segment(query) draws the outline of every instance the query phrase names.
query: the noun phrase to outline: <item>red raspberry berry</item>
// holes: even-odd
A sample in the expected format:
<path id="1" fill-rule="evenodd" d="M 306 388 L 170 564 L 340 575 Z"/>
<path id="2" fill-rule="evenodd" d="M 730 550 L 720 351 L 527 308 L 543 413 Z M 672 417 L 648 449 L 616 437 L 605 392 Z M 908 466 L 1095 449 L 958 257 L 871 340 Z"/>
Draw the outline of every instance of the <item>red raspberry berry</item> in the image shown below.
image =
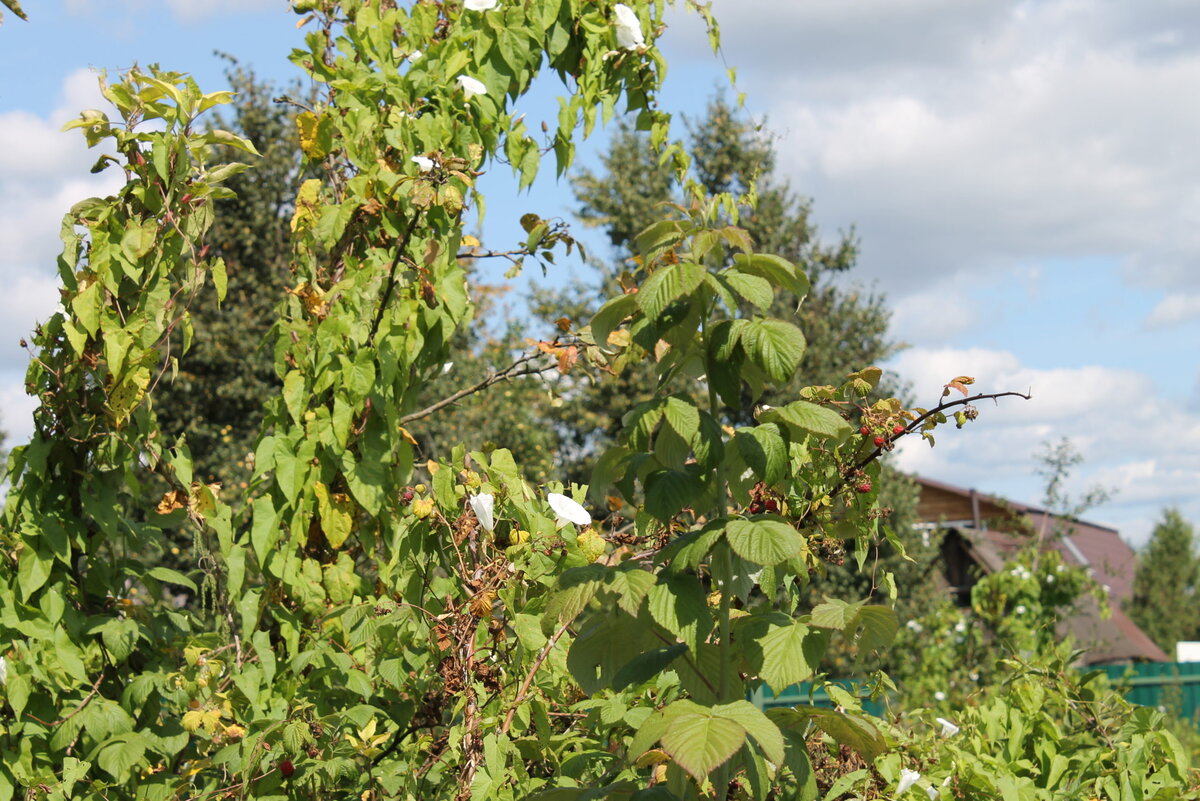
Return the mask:
<path id="1" fill-rule="evenodd" d="M 284 778 L 289 778 L 294 774 L 295 770 L 294 764 L 291 760 L 285 759 L 278 762 L 278 767 L 281 774 Z"/>
<path id="2" fill-rule="evenodd" d="M 410 489 L 406 488 L 401 496 L 401 502 L 406 505 L 412 502 L 414 498 L 414 492 Z"/>
<path id="3" fill-rule="evenodd" d="M 763 503 L 765 510 L 773 513 L 778 511 L 778 503 L 773 499 L 766 499 Z"/>
<path id="4" fill-rule="evenodd" d="M 763 504 L 756 502 L 750 504 L 748 511 L 752 514 L 760 514 L 763 510 Z"/>
<path id="5" fill-rule="evenodd" d="M 898 423 L 893 426 L 893 433 L 898 435 L 902 434 L 906 431 L 906 427 L 903 425 Z"/>
<path id="6" fill-rule="evenodd" d="M 864 482 L 856 487 L 856 490 L 860 493 L 865 494 L 870 492 L 873 486 L 868 482 Z"/>
<path id="7" fill-rule="evenodd" d="M 860 429 L 861 435 L 865 437 L 869 435 L 870 431 L 869 426 L 863 425 Z"/>
<path id="8" fill-rule="evenodd" d="M 882 436 L 876 436 L 873 441 L 876 447 L 882 447 L 886 442 L 886 438 Z"/>

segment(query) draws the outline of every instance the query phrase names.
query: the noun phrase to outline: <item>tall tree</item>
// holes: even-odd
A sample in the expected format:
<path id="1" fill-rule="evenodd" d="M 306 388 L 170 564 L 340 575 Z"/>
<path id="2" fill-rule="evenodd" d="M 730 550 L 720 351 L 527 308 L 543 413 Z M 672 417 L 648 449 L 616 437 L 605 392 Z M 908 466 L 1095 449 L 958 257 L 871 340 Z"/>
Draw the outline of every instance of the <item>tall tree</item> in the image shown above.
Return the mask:
<path id="1" fill-rule="evenodd" d="M 1135 573 L 1133 595 L 1129 601 L 1127 612 L 1140 628 L 1168 653 L 1173 653 L 1177 641 L 1200 638 L 1200 599 L 1196 598 L 1200 584 L 1200 557 L 1197 553 L 1194 528 L 1175 507 L 1163 510 L 1163 519 L 1156 525 L 1149 542 L 1141 556 Z"/>

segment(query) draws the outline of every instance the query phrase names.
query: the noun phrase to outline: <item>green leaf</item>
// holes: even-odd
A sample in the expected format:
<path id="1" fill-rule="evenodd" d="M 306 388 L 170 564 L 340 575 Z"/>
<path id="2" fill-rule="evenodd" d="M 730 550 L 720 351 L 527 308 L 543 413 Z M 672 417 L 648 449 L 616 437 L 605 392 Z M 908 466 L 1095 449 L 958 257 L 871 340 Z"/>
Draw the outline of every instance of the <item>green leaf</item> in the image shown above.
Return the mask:
<path id="1" fill-rule="evenodd" d="M 565 624 L 575 619 L 585 608 L 600 587 L 607 574 L 606 568 L 596 563 L 566 570 L 559 578 L 557 591 L 551 597 L 546 606 L 543 618 L 543 626 Z"/>
<path id="2" fill-rule="evenodd" d="M 778 383 L 785 383 L 793 376 L 806 349 L 806 340 L 798 327 L 785 321 L 776 319 L 755 319 L 746 325 L 741 335 L 741 343 L 748 357 L 772 379 Z"/>
<path id="3" fill-rule="evenodd" d="M 635 237 L 636 250 L 645 257 L 649 256 L 656 250 L 681 241 L 684 236 L 684 224 L 676 220 L 661 220 L 646 228 Z"/>
<path id="4" fill-rule="evenodd" d="M 810 286 L 807 276 L 795 265 L 783 258 L 770 254 L 758 254 L 750 255 L 740 254 L 734 257 L 734 265 L 743 272 L 763 277 L 773 285 L 789 291 L 799 299 L 803 299 L 808 293 Z"/>
<path id="5" fill-rule="evenodd" d="M 739 723 L 756 742 L 767 759 L 779 766 L 784 760 L 784 745 L 782 731 L 763 712 L 747 700 L 741 700 L 713 707 L 713 713 Z"/>
<path id="6" fill-rule="evenodd" d="M 138 627 L 136 622 L 127 618 L 111 620 L 101 628 L 101 634 L 105 647 L 117 663 L 123 662 L 132 651 L 136 643 L 138 635 Z"/>
<path id="7" fill-rule="evenodd" d="M 609 336 L 622 322 L 636 311 L 638 305 L 636 295 L 630 294 L 623 294 L 607 301 L 592 318 L 591 327 L 595 343 L 602 348 L 607 345 Z"/>
<path id="8" fill-rule="evenodd" d="M 681 470 L 660 470 L 652 473 L 645 479 L 645 511 L 661 521 L 667 522 L 683 509 L 696 503 L 704 495 L 704 486 L 693 472 Z"/>
<path id="9" fill-rule="evenodd" d="M 210 269 L 214 285 L 217 295 L 218 302 L 223 302 L 226 297 L 228 280 L 226 266 L 223 258 L 216 258 L 213 262 Z"/>
<path id="10" fill-rule="evenodd" d="M 291 370 L 284 377 L 282 396 L 288 411 L 294 422 L 300 423 L 303 410 L 305 406 L 305 381 L 303 373 L 297 370 Z"/>
<path id="11" fill-rule="evenodd" d="M 742 428 L 737 431 L 734 437 L 734 441 L 740 455 L 745 462 L 754 472 L 760 480 L 770 485 L 778 484 L 784 478 L 787 462 L 787 448 L 778 424 L 768 423 L 759 426 Z"/>
<path id="12" fill-rule="evenodd" d="M 700 421 L 700 411 L 691 400 L 681 396 L 671 396 L 665 399 L 663 416 L 666 424 L 670 426 L 684 441 L 690 443 L 699 429 Z"/>
<path id="13" fill-rule="evenodd" d="M 654 620 L 695 651 L 713 627 L 712 614 L 707 604 L 704 590 L 695 576 L 684 574 L 675 574 L 663 578 L 650 590 L 648 608 Z"/>
<path id="14" fill-rule="evenodd" d="M 802 731 L 809 721 L 839 743 L 855 750 L 870 763 L 887 749 L 886 742 L 877 727 L 867 718 L 840 712 L 827 708 L 803 705 L 790 708 L 778 708 L 767 710 L 766 716 L 782 728 Z"/>
<path id="15" fill-rule="evenodd" d="M 823 655 L 829 637 L 823 631 L 814 637 L 806 625 L 797 622 L 789 625 L 772 627 L 758 643 L 762 651 L 762 666 L 758 674 L 776 694 L 812 676 Z"/>
<path id="16" fill-rule="evenodd" d="M 802 432 L 809 433 L 825 438 L 845 439 L 852 430 L 850 425 L 835 409 L 799 400 L 785 406 L 768 410 L 759 415 L 759 419 L 764 422 L 778 421 Z"/>
<path id="17" fill-rule="evenodd" d="M 705 708 L 686 700 L 680 700 L 668 706 L 664 712 L 665 730 L 660 740 L 664 749 L 676 763 L 694 777 L 698 782 L 703 783 L 712 771 L 732 757 L 746 740 L 746 729 L 737 722 L 721 716 L 713 709 Z"/>
<path id="18" fill-rule="evenodd" d="M 123 783 L 130 778 L 133 768 L 143 761 L 146 748 L 144 739 L 140 734 L 128 733 L 113 738 L 103 745 L 96 760 L 100 768 L 109 774 L 116 780 Z"/>
<path id="19" fill-rule="evenodd" d="M 613 690 L 619 692 L 632 685 L 637 685 L 649 680 L 668 668 L 680 655 L 687 652 L 687 646 L 681 642 L 670 646 L 661 647 L 639 655 L 622 667 L 613 678 L 612 685 Z"/>
<path id="20" fill-rule="evenodd" d="M 849 602 L 839 599 L 826 598 L 824 602 L 816 606 L 811 613 L 811 622 L 814 626 L 842 631 L 853 628 L 856 623 L 861 608 L 865 605 L 865 601 Z"/>
<path id="21" fill-rule="evenodd" d="M 45 556 L 36 548 L 31 547 L 27 544 L 20 553 L 17 578 L 22 600 L 27 601 L 46 581 L 49 577 L 54 559 Z"/>
<path id="22" fill-rule="evenodd" d="M 150 570 L 147 575 L 160 581 L 186 587 L 195 593 L 198 589 L 196 583 L 179 571 L 163 566 L 159 566 Z"/>
<path id="23" fill-rule="evenodd" d="M 748 302 L 755 306 L 760 312 L 766 312 L 770 307 L 774 299 L 774 291 L 772 285 L 767 279 L 760 276 L 741 272 L 735 269 L 727 269 L 719 275 L 739 295 Z"/>
<path id="24" fill-rule="evenodd" d="M 617 603 L 619 607 L 632 616 L 636 617 L 647 595 L 656 582 L 655 574 L 627 561 L 617 569 L 609 572 L 606 579 L 606 589 L 618 595 Z"/>
<path id="25" fill-rule="evenodd" d="M 732 518 L 726 526 L 726 537 L 733 551 L 746 560 L 765 566 L 772 566 L 801 555 L 808 549 L 802 534 L 782 519 L 767 515 L 750 518 Z"/>
<path id="26" fill-rule="evenodd" d="M 644 281 L 635 297 L 637 304 L 649 320 L 656 320 L 666 308 L 676 301 L 689 295 L 704 281 L 705 270 L 702 266 L 689 262 L 678 262 L 661 266 Z"/>

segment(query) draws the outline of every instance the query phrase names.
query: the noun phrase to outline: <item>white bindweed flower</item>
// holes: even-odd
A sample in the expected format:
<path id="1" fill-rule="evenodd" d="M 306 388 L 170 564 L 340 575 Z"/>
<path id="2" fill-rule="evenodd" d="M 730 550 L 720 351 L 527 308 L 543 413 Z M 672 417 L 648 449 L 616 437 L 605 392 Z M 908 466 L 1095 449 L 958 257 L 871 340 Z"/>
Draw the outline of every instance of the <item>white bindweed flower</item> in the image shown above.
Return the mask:
<path id="1" fill-rule="evenodd" d="M 946 699 L 946 694 L 942 691 L 939 690 L 934 693 L 934 697 L 936 701 L 941 702 Z"/>
<path id="2" fill-rule="evenodd" d="M 405 59 L 410 63 L 414 63 L 419 60 L 423 57 L 423 52 L 418 50 L 409 54 Z"/>
<path id="3" fill-rule="evenodd" d="M 496 8 L 498 4 L 498 0 L 465 0 L 464 5 L 464 9 L 474 11 L 488 11 Z"/>
<path id="4" fill-rule="evenodd" d="M 2 656 L 0 656 L 0 685 L 6 685 L 7 681 L 7 664 L 6 659 Z"/>
<path id="5" fill-rule="evenodd" d="M 615 26 L 618 46 L 624 49 L 635 49 L 645 44 L 641 28 L 641 24 L 635 12 L 624 4 L 619 3 L 614 6 Z"/>
<path id="6" fill-rule="evenodd" d="M 464 74 L 457 77 L 456 81 L 458 85 L 463 91 L 465 99 L 469 100 L 473 97 L 479 95 L 486 95 L 487 91 L 485 84 L 474 78 Z"/>
<path id="7" fill-rule="evenodd" d="M 914 786 L 921 777 L 919 772 L 905 768 L 901 770 L 900 777 L 897 786 L 896 794 L 901 795 Z"/>
<path id="8" fill-rule="evenodd" d="M 925 786 L 925 791 L 927 795 L 931 800 L 939 798 L 939 793 L 937 789 L 931 785 Z"/>
<path id="9" fill-rule="evenodd" d="M 410 158 L 412 162 L 418 165 L 419 170 L 424 173 L 432 170 L 435 165 L 433 160 L 424 156 L 414 156 Z"/>
<path id="10" fill-rule="evenodd" d="M 480 494 L 470 497 L 469 502 L 472 509 L 481 526 L 489 532 L 493 531 L 495 526 L 494 513 L 494 498 L 491 494 L 481 493 Z"/>
<path id="11" fill-rule="evenodd" d="M 580 526 L 590 525 L 592 521 L 590 514 L 579 504 L 561 493 L 548 493 L 547 498 L 548 502 L 560 521 L 567 521 Z"/>
<path id="12" fill-rule="evenodd" d="M 942 726 L 940 732 L 943 737 L 951 737 L 959 733 L 960 727 L 956 725 L 947 719 L 939 717 L 934 720 Z"/>
<path id="13" fill-rule="evenodd" d="M 1026 613 L 1027 609 L 1025 605 L 1020 604 L 1015 607 L 1015 613 L 1018 615 L 1022 615 Z"/>

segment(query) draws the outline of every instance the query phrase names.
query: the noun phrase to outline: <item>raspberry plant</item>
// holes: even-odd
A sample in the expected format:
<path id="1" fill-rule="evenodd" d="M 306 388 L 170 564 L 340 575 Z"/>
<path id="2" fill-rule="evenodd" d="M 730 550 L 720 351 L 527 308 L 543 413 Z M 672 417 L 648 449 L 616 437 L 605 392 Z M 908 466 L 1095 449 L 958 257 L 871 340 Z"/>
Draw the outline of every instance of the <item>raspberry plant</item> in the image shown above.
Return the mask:
<path id="1" fill-rule="evenodd" d="M 295 114 L 299 145 L 318 177 L 299 183 L 291 221 L 293 282 L 280 295 L 273 350 L 283 392 L 265 408 L 248 488 L 232 494 L 195 480 L 187 441 L 164 441 L 155 421 L 154 397 L 190 340 L 189 303 L 202 292 L 224 293 L 226 269 L 203 245 L 223 181 L 246 165 L 210 163 L 214 144 L 254 149 L 233 134 L 199 129 L 197 119 L 229 93 L 203 94 L 189 77 L 153 68 L 103 86 L 118 118 L 90 110 L 72 124 L 103 151 L 96 167 L 123 170 L 128 183 L 114 196 L 81 201 L 63 219 L 62 309 L 37 331 L 27 388 L 40 399 L 32 442 L 13 451 L 1 539 L 0 631 L 6 670 L 0 741 L 0 797 L 97 799 L 318 798 L 662 799 L 803 797 L 810 773 L 806 737 L 814 725 L 870 758 L 885 748 L 877 727 L 861 715 L 799 708 L 764 715 L 744 698 L 762 682 L 778 688 L 813 676 L 832 637 L 851 637 L 863 651 L 887 647 L 897 628 L 890 607 L 863 599 L 832 599 L 808 609 L 799 590 L 825 560 L 890 534 L 876 505 L 878 458 L 902 432 L 929 431 L 970 398 L 912 412 L 893 399 L 866 403 L 882 373 L 871 367 L 732 428 L 729 412 L 793 375 L 806 343 L 793 322 L 766 316 L 777 288 L 803 298 L 808 280 L 790 261 L 759 251 L 735 219 L 742 197 L 691 195 L 638 236 L 637 280 L 581 327 L 569 320 L 494 375 L 422 408 L 418 392 L 449 361 L 453 335 L 473 323 L 466 213 L 484 209 L 476 178 L 507 164 L 525 188 L 551 153 L 560 175 L 571 165 L 575 142 L 622 103 L 662 151 L 661 165 L 686 177 L 688 162 L 655 101 L 665 66 L 653 42 L 665 30 L 661 1 L 622 6 L 575 0 L 487 3 L 308 0 L 295 3 L 309 30 L 293 59 L 320 89 L 320 102 Z M 628 360 L 653 361 L 660 379 L 657 396 L 628 410 L 622 440 L 597 460 L 591 487 L 532 486 L 504 447 L 422 463 L 411 430 L 457 398 L 543 371 L 602 377 Z M 513 107 L 544 71 L 565 87 L 556 130 L 536 139 Z M 530 212 L 518 253 L 543 255 L 574 244 L 566 230 Z M 161 566 L 164 535 L 186 531 L 193 540 L 190 571 Z M 852 435 L 858 426 L 895 433 L 877 448 Z M 708 396 L 695 400 L 678 387 L 703 375 Z"/>

